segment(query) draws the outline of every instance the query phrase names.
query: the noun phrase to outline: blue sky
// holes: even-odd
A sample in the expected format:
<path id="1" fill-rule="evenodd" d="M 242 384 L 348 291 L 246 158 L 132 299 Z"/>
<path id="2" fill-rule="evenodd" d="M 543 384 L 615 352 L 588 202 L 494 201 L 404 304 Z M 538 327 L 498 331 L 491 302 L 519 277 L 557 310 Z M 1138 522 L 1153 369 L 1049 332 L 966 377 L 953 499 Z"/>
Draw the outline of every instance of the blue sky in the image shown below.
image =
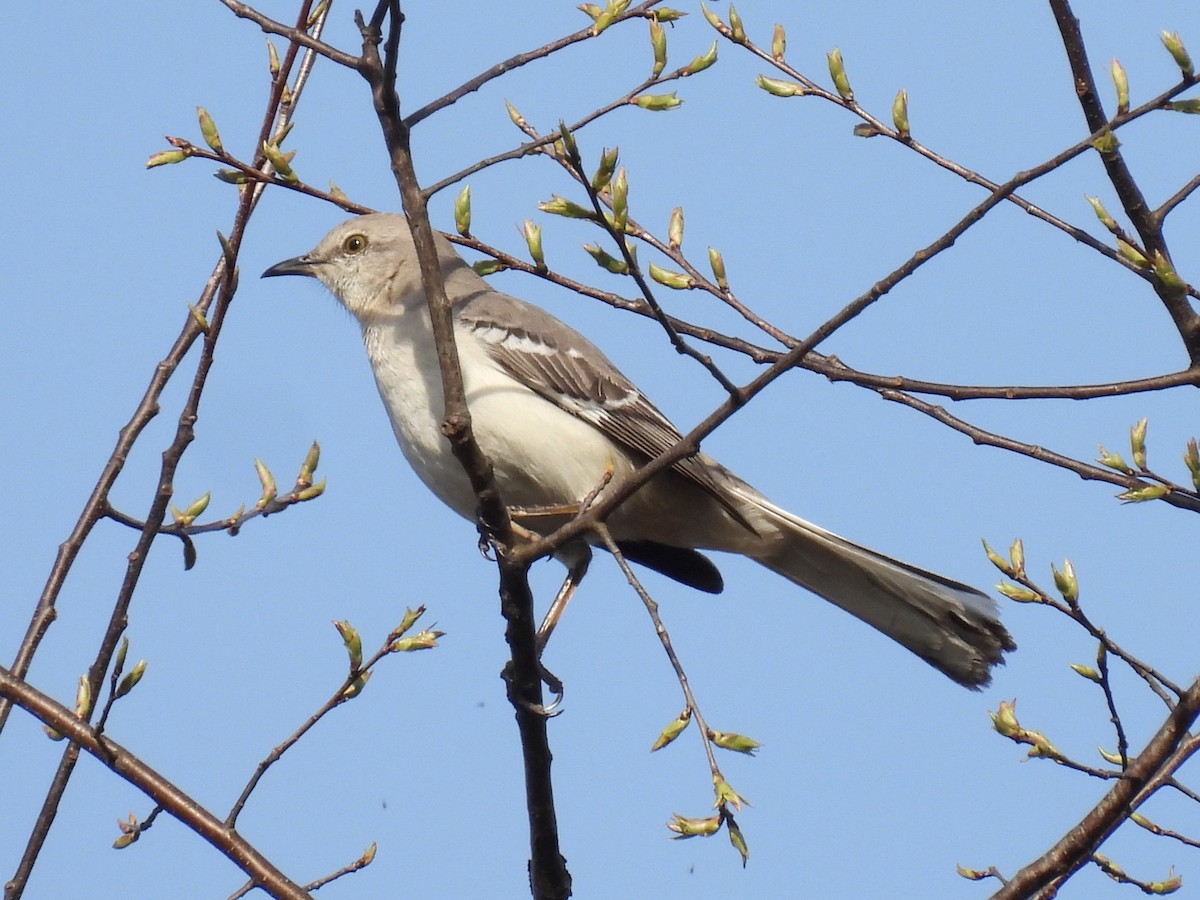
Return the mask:
<path id="1" fill-rule="evenodd" d="M 185 574 L 176 542 L 157 542 L 130 615 L 131 658 L 149 661 L 145 680 L 116 709 L 108 733 L 222 815 L 260 759 L 330 695 L 346 659 L 330 620 L 350 619 L 372 647 L 417 603 L 447 635 L 438 651 L 385 660 L 361 698 L 333 713 L 266 777 L 242 819 L 242 833 L 300 882 L 340 868 L 377 840 L 376 863 L 320 896 L 525 897 L 526 833 L 517 735 L 498 674 L 506 656 L 493 567 L 476 554 L 474 530 L 427 495 L 397 451 L 353 323 L 315 283 L 255 278 L 266 266 L 309 249 L 344 213 L 279 189 L 266 196 L 243 245 L 241 288 L 226 322 L 193 444 L 174 483 L 182 503 L 209 490 L 218 515 L 257 498 L 256 456 L 288 483 L 313 438 L 321 441 L 327 496 L 227 536 L 199 539 L 197 567 Z M 647 576 L 710 724 L 763 741 L 758 759 L 722 758 L 725 776 L 752 804 L 739 818 L 752 855 L 745 870 L 725 840 L 670 842 L 664 824 L 673 812 L 703 816 L 711 801 L 707 767 L 694 733 L 653 756 L 646 749 L 682 703 L 644 612 L 609 560 L 597 563 L 545 656 L 567 687 L 565 712 L 550 725 L 563 849 L 580 897 L 987 896 L 954 874 L 954 864 L 1015 872 L 1092 807 L 1104 785 L 1024 755 L 990 729 L 987 711 L 1015 696 L 1021 720 L 1085 763 L 1114 744 L 1101 694 L 1066 666 L 1094 659 L 1095 645 L 1050 611 L 1000 602 L 1019 649 L 985 694 L 965 692 L 861 624 L 746 561 L 727 559 L 719 598 Z M 6 327 L 0 331 L 4 537 L 0 584 L 0 658 L 11 659 L 50 567 L 115 441 L 210 273 L 237 199 L 202 160 L 146 172 L 166 133 L 200 140 L 193 107 L 206 106 L 232 152 L 250 157 L 268 84 L 263 35 L 214 3 L 124 4 L 48 24 L 29 4 L 5 9 L 0 105 L 6 112 Z M 987 589 L 999 579 L 979 547 L 1023 537 L 1032 575 L 1048 586 L 1050 561 L 1073 560 L 1090 615 L 1130 651 L 1184 683 L 1196 672 L 1195 529 L 1186 513 L 1161 505 L 1119 506 L 1113 488 L 971 442 L 924 417 L 851 386 L 794 372 L 714 433 L 704 447 L 785 507 L 867 545 Z M 983 193 L 890 142 L 852 137 L 852 117 L 814 99 L 775 100 L 753 86 L 764 67 L 722 40 L 717 66 L 676 86 L 684 106 L 663 114 L 626 108 L 578 134 L 585 159 L 617 145 L 629 170 L 631 215 L 663 232 L 672 206 L 683 205 L 692 257 L 718 246 L 738 296 L 784 330 L 802 336 L 954 224 Z M 1013 207 L 1002 208 L 822 348 L 867 371 L 976 384 L 1088 383 L 1171 372 L 1187 363 L 1169 321 L 1145 283 Z M 1000 182 L 1077 142 L 1086 132 L 1049 9 L 1027 4 L 775 4 L 739 3 L 750 37 L 767 46 L 775 20 L 787 25 L 791 64 L 826 84 L 825 52 L 840 46 L 858 100 L 885 120 L 897 88 L 907 88 L 915 137 L 956 161 Z M 151 806 L 135 789 L 85 758 L 26 896 L 225 896 L 242 878 L 212 849 L 165 816 L 133 849 L 114 853 L 115 819 Z M 487 86 L 414 132 L 418 174 L 428 183 L 518 143 L 505 98 L 543 132 L 627 91 L 650 69 L 646 25 L 633 22 Z M 406 5 L 401 102 L 411 111 L 497 61 L 583 26 L 572 4 L 463 2 Z M 984 427 L 1085 460 L 1099 443 L 1126 453 L 1129 425 L 1150 418 L 1150 467 L 1186 482 L 1180 454 L 1197 427 L 1194 401 L 1182 392 L 1093 402 L 959 403 L 950 410 Z M 382 210 L 399 203 L 363 80 L 322 61 L 303 99 L 290 142 L 300 176 Z M 585 330 L 681 427 L 691 427 L 723 398 L 695 364 L 672 353 L 657 327 L 517 274 L 494 280 Z M 135 534 L 103 523 L 83 550 L 30 676 L 34 685 L 67 703 L 92 657 Z M 629 295 L 579 249 L 592 231 L 536 212 L 536 202 L 574 189 L 548 161 L 523 159 L 472 177 L 475 233 L 519 255 L 523 219 L 540 221 L 551 266 Z M 1178 74 L 1157 33 L 1177 29 L 1200 55 L 1200 16 L 1189 2 L 1095 2 L 1078 9 L 1100 83 L 1113 55 L 1128 69 L 1135 104 L 1174 84 Z M 11 874 L 61 749 L 18 711 L 0 741 L 0 784 L 0 869 Z M 1197 118 L 1162 113 L 1120 133 L 1128 161 L 1154 204 L 1194 175 Z M 192 354 L 117 484 L 113 501 L 133 516 L 145 512 L 196 354 Z M 1117 205 L 1097 160 L 1085 155 L 1022 193 L 1103 238 L 1083 194 Z M 1199 877 L 1187 848 L 1126 828 L 1104 851 L 1138 878 Z M 1162 711 L 1122 672 L 1117 695 L 1135 748 L 1157 727 Z M 752 337 L 749 328 L 698 294 L 659 291 L 669 312 Z M 692 5 L 668 35 L 672 66 L 705 51 L 715 35 Z M 1191 278 L 1200 225 L 1195 206 L 1177 210 L 1168 229 L 1181 274 Z M 1196 834 L 1196 807 L 1162 796 L 1144 811 L 1163 826 Z M 1106 897 L 1128 892 L 1092 869 L 1073 881 L 1070 896 Z M 355 51 L 350 5 L 335 5 L 327 39 Z M 532 583 L 545 599 L 561 577 L 556 563 L 537 564 Z M 434 224 L 451 229 L 451 190 L 432 200 Z M 722 356 L 728 372 L 747 381 L 753 365 Z M 293 4 L 270 1 L 260 8 L 286 19 Z"/>

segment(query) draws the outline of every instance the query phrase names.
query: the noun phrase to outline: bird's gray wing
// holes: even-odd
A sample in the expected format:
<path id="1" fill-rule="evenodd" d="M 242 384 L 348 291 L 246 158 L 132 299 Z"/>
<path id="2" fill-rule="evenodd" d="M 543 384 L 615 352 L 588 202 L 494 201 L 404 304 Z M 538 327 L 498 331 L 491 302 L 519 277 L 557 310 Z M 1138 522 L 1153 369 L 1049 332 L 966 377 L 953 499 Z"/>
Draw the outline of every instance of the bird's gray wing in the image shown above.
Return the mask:
<path id="1" fill-rule="evenodd" d="M 586 338 L 542 309 L 499 292 L 484 290 L 470 296 L 455 310 L 459 320 L 487 350 L 490 356 L 512 377 L 561 408 L 594 426 L 617 444 L 648 461 L 673 447 L 683 437 L 667 418 Z M 673 469 L 712 495 L 743 527 L 754 530 L 734 506 L 717 479 L 728 476 L 719 465 L 705 457 L 693 454 L 675 462 Z"/>

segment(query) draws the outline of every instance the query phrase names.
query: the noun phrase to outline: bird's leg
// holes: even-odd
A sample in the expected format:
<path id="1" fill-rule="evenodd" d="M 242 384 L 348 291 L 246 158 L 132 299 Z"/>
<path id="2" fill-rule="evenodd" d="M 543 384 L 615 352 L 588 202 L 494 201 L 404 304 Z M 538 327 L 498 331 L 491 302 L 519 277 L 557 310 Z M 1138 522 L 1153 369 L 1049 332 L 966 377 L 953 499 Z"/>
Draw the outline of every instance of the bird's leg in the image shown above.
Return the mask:
<path id="1" fill-rule="evenodd" d="M 549 608 L 536 634 L 536 640 L 539 657 L 544 650 L 550 636 L 587 571 L 592 557 L 592 552 L 585 542 L 579 541 L 562 548 L 557 555 L 568 567 L 567 575 Z"/>

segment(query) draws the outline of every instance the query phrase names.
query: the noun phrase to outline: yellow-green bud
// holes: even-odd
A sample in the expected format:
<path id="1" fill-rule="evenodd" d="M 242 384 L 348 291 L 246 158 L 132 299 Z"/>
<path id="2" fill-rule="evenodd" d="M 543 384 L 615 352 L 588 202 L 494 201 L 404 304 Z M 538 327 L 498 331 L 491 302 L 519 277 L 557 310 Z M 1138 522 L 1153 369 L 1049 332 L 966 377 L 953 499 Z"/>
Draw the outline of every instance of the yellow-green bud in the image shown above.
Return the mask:
<path id="1" fill-rule="evenodd" d="M 576 7 L 587 15 L 594 21 L 600 16 L 603 11 L 601 7 L 593 3 L 582 3 Z"/>
<path id="2" fill-rule="evenodd" d="M 324 493 L 326 487 L 327 479 L 323 479 L 319 482 L 295 492 L 293 496 L 297 502 L 301 502 L 310 500 L 320 496 Z"/>
<path id="3" fill-rule="evenodd" d="M 698 836 L 711 836 L 719 830 L 721 822 L 720 816 L 716 815 L 703 818 L 690 818 L 675 813 L 672 818 L 667 824 L 668 829 L 675 832 L 676 838 L 688 838 Z"/>
<path id="4" fill-rule="evenodd" d="M 676 250 L 680 248 L 683 237 L 685 223 L 682 208 L 677 206 L 672 211 L 669 219 L 668 228 L 668 244 L 671 249 Z"/>
<path id="5" fill-rule="evenodd" d="M 648 268 L 648 273 L 653 280 L 669 288 L 680 290 L 692 287 L 693 283 L 687 274 L 670 271 L 651 263 Z"/>
<path id="6" fill-rule="evenodd" d="M 291 183 L 298 181 L 298 177 L 291 167 L 290 163 L 296 152 L 283 153 L 276 144 L 264 140 L 262 146 L 263 152 L 267 159 L 271 163 L 280 179 L 286 182 Z"/>
<path id="7" fill-rule="evenodd" d="M 1110 66 L 1110 73 L 1116 90 L 1117 106 L 1117 114 L 1121 115 L 1129 111 L 1129 83 L 1126 71 L 1119 61 L 1114 57 Z"/>
<path id="8" fill-rule="evenodd" d="M 77 688 L 75 714 L 79 719 L 86 719 L 90 714 L 92 707 L 92 699 L 90 682 L 87 676 L 83 675 L 78 679 Z"/>
<path id="9" fill-rule="evenodd" d="M 320 446 L 315 440 L 310 447 L 302 463 L 298 477 L 297 482 L 301 487 L 306 487 L 312 484 L 312 476 L 319 464 L 320 454 Z"/>
<path id="10" fill-rule="evenodd" d="M 1186 452 L 1183 457 L 1185 464 L 1191 474 L 1194 487 L 1197 491 L 1200 491 L 1200 445 L 1198 445 L 1197 439 L 1194 437 L 1188 440 Z"/>
<path id="11" fill-rule="evenodd" d="M 1025 559 L 1023 546 L 1023 542 L 1020 538 L 1016 538 L 1011 545 L 1009 553 L 1015 577 L 1022 578 L 1025 576 Z"/>
<path id="12" fill-rule="evenodd" d="M 685 710 L 662 730 L 652 745 L 651 752 L 661 749 L 675 740 L 687 726 L 691 719 L 691 709 L 683 709 Z"/>
<path id="13" fill-rule="evenodd" d="M 1011 563 L 998 553 L 992 549 L 985 539 L 982 543 L 987 557 L 990 562 L 1004 574 L 1009 577 L 1015 577 L 1015 570 Z"/>
<path id="14" fill-rule="evenodd" d="M 1140 268 L 1144 268 L 1149 265 L 1148 261 L 1144 255 L 1135 247 L 1123 239 L 1118 238 L 1116 242 L 1118 254 Z"/>
<path id="15" fill-rule="evenodd" d="M 1093 140 L 1092 145 L 1097 151 L 1103 154 L 1115 152 L 1119 148 L 1120 143 L 1114 132 L 1107 128 Z"/>
<path id="16" fill-rule="evenodd" d="M 196 106 L 201 133 L 207 145 L 216 153 L 223 154 L 224 148 L 218 131 L 212 118 L 204 107 Z"/>
<path id="17" fill-rule="evenodd" d="M 774 96 L 782 97 L 801 96 L 805 95 L 805 89 L 799 84 L 786 80 L 771 78 L 759 74 L 756 78 L 757 86 Z"/>
<path id="18" fill-rule="evenodd" d="M 714 806 L 719 809 L 729 805 L 740 811 L 743 804 L 748 802 L 732 788 L 720 773 L 713 775 L 715 797 Z"/>
<path id="19" fill-rule="evenodd" d="M 702 2 L 701 4 L 702 12 L 709 24 L 719 31 L 723 31 L 723 24 L 717 15 L 713 12 Z"/>
<path id="20" fill-rule="evenodd" d="M 910 125 L 908 113 L 908 99 L 906 89 L 900 89 L 895 97 L 892 108 L 893 124 L 901 138 L 908 138 L 910 134 Z"/>
<path id="21" fill-rule="evenodd" d="M 957 874 L 966 879 L 974 881 L 978 881 L 988 877 L 991 873 L 987 871 L 976 870 L 967 868 L 956 864 L 956 868 Z"/>
<path id="22" fill-rule="evenodd" d="M 1200 98 L 1190 98 L 1184 100 L 1172 101 L 1167 105 L 1171 110 L 1188 114 L 1200 114 Z"/>
<path id="23" fill-rule="evenodd" d="M 628 219 L 628 181 L 626 168 L 621 167 L 617 172 L 611 184 L 610 195 L 614 230 L 621 234 L 625 231 Z"/>
<path id="24" fill-rule="evenodd" d="M 558 132 L 559 136 L 555 146 L 560 146 L 568 160 L 577 165 L 580 165 L 580 157 L 578 147 L 573 134 L 565 122 L 560 119 Z"/>
<path id="25" fill-rule="evenodd" d="M 364 867 L 372 863 L 377 853 L 377 843 L 373 841 L 360 857 L 358 863 L 363 867 Z"/>
<path id="26" fill-rule="evenodd" d="M 729 11 L 729 16 L 730 36 L 733 41 L 744 44 L 747 42 L 747 37 L 742 20 L 734 5 L 730 2 Z"/>
<path id="27" fill-rule="evenodd" d="M 673 109 L 681 105 L 682 101 L 673 93 L 656 95 L 646 94 L 635 97 L 632 102 L 640 108 L 652 111 L 663 111 Z"/>
<path id="28" fill-rule="evenodd" d="M 342 692 L 342 699 L 347 700 L 352 699 L 360 694 L 371 677 L 372 671 L 364 671 L 355 678 Z"/>
<path id="29" fill-rule="evenodd" d="M 727 292 L 729 289 L 729 284 L 727 279 L 725 266 L 722 255 L 715 249 L 709 246 L 708 251 L 709 262 L 718 286 L 720 290 Z"/>
<path id="30" fill-rule="evenodd" d="M 1130 434 L 1131 448 L 1134 465 L 1145 471 L 1147 461 L 1145 440 L 1148 426 L 1148 419 L 1144 418 L 1131 427 Z"/>
<path id="31" fill-rule="evenodd" d="M 472 264 L 473 269 L 479 276 L 487 276 L 506 269 L 507 267 L 504 263 L 496 259 L 482 259 Z"/>
<path id="32" fill-rule="evenodd" d="M 434 648 L 438 646 L 437 640 L 446 634 L 442 631 L 430 630 L 424 630 L 411 637 L 403 637 L 393 641 L 389 648 L 389 652 L 412 652 Z"/>
<path id="33" fill-rule="evenodd" d="M 733 817 L 727 814 L 725 818 L 725 823 L 728 836 L 732 846 L 737 850 L 745 868 L 749 855 L 748 846 L 740 829 Z"/>
<path id="34" fill-rule="evenodd" d="M 523 226 L 523 234 L 536 269 L 544 272 L 546 268 L 542 238 L 542 228 L 531 220 L 526 219 Z"/>
<path id="35" fill-rule="evenodd" d="M 709 49 L 704 53 L 696 57 L 683 69 L 682 74 L 688 76 L 696 74 L 712 66 L 717 61 L 717 44 L 714 40 Z"/>
<path id="36" fill-rule="evenodd" d="M 628 8 L 630 0 L 608 0 L 599 15 L 595 17 L 593 27 L 593 34 L 598 35 L 614 23 L 621 14 Z"/>
<path id="37" fill-rule="evenodd" d="M 123 671 L 129 647 L 129 640 L 128 636 L 124 636 L 115 656 L 113 668 L 117 672 Z"/>
<path id="38" fill-rule="evenodd" d="M 1117 499 L 1129 503 L 1145 502 L 1159 499 L 1170 493 L 1170 487 L 1161 484 L 1149 485 L 1144 485 L 1130 489 L 1117 495 Z"/>
<path id="39" fill-rule="evenodd" d="M 161 151 L 150 156 L 145 165 L 146 169 L 163 165 L 180 163 L 190 155 L 187 151 L 180 149 Z"/>
<path id="40" fill-rule="evenodd" d="M 715 745 L 721 748 L 749 755 L 755 755 L 762 744 L 742 734 L 721 732 L 713 730 L 708 735 Z"/>
<path id="41" fill-rule="evenodd" d="M 240 185 L 249 183 L 254 179 L 237 169 L 229 169 L 221 168 L 213 172 L 213 176 L 223 182 L 231 184 Z"/>
<path id="42" fill-rule="evenodd" d="M 1121 755 L 1115 752 L 1109 751 L 1102 747 L 1097 746 L 1097 753 L 1107 762 L 1116 765 L 1122 765 L 1123 761 Z"/>
<path id="43" fill-rule="evenodd" d="M 650 36 L 654 60 L 651 77 L 656 79 L 665 68 L 667 60 L 667 51 L 665 30 L 656 18 L 651 18 L 649 22 Z"/>
<path id="44" fill-rule="evenodd" d="M 592 190 L 599 192 L 605 189 L 610 183 L 617 166 L 620 152 L 618 148 L 605 148 L 601 156 L 599 164 L 591 182 Z"/>
<path id="45" fill-rule="evenodd" d="M 360 668 L 363 660 L 363 649 L 360 633 L 346 620 L 334 620 L 333 624 L 341 637 L 348 653 L 350 671 L 355 672 Z"/>
<path id="46" fill-rule="evenodd" d="M 844 66 L 844 62 L 840 49 L 835 48 L 826 55 L 831 78 L 838 93 L 844 101 L 853 102 L 854 96 Z"/>
<path id="47" fill-rule="evenodd" d="M 459 193 L 454 202 L 454 215 L 456 230 L 461 236 L 469 236 L 471 224 L 471 188 L 468 184 Z"/>
<path id="48" fill-rule="evenodd" d="M 1151 894 L 1167 895 L 1178 891 L 1182 886 L 1182 876 L 1172 874 L 1166 880 L 1150 882 L 1148 888 Z"/>
<path id="49" fill-rule="evenodd" d="M 268 38 L 267 42 L 269 61 L 269 71 L 272 76 L 277 75 L 281 69 L 280 60 L 275 47 L 273 43 Z"/>
<path id="50" fill-rule="evenodd" d="M 1082 677 L 1090 681 L 1097 683 L 1101 683 L 1101 677 L 1097 671 L 1092 667 L 1087 665 L 1082 664 L 1070 663 L 1070 668 Z"/>
<path id="51" fill-rule="evenodd" d="M 1079 585 L 1073 565 L 1068 558 L 1063 560 L 1063 570 L 1059 570 L 1052 564 L 1052 572 L 1055 585 L 1065 601 L 1070 604 L 1074 604 L 1078 600 L 1079 592 Z"/>
<path id="52" fill-rule="evenodd" d="M 649 13 L 660 22 L 675 22 L 688 14 L 676 9 L 662 7 L 664 8 L 652 9 Z"/>
<path id="53" fill-rule="evenodd" d="M 993 727 L 998 733 L 1006 737 L 1013 737 L 1019 734 L 1022 730 L 1015 714 L 1015 700 L 1011 701 L 1000 701 L 997 712 L 989 712 Z"/>
<path id="54" fill-rule="evenodd" d="M 624 260 L 613 257 L 597 245 L 589 244 L 584 244 L 583 247 L 599 265 L 610 273 L 624 275 L 628 274 L 628 265 Z"/>
<path id="55" fill-rule="evenodd" d="M 569 218 L 584 219 L 594 219 L 595 215 L 593 211 L 557 195 L 552 195 L 551 200 L 538 203 L 537 207 L 540 211 Z"/>
<path id="56" fill-rule="evenodd" d="M 306 28 L 311 28 L 320 20 L 324 17 L 328 9 L 331 0 L 320 0 L 311 10 L 306 20 Z"/>
<path id="57" fill-rule="evenodd" d="M 535 132 L 525 119 L 509 101 L 505 100 L 505 106 L 510 119 L 517 127 L 528 135 L 534 136 Z"/>
<path id="58" fill-rule="evenodd" d="M 1116 234 L 1118 230 L 1118 226 L 1099 198 L 1094 196 L 1085 195 L 1085 199 L 1089 202 L 1095 214 L 1102 224 L 1112 233 Z"/>
<path id="59" fill-rule="evenodd" d="M 188 303 L 187 305 L 191 316 L 201 333 L 208 335 L 210 326 L 205 316 L 195 305 Z"/>
<path id="60" fill-rule="evenodd" d="M 198 516 L 202 514 L 206 510 L 210 500 L 211 492 L 206 492 L 194 501 L 186 510 L 182 511 L 173 506 L 171 508 L 175 524 L 186 527 L 192 524 Z"/>
<path id="61" fill-rule="evenodd" d="M 1103 445 L 1098 445 L 1099 455 L 1097 462 L 1107 467 L 1126 474 L 1132 474 L 1134 470 L 1130 468 L 1119 454 L 1109 452 Z"/>
<path id="62" fill-rule="evenodd" d="M 778 62 L 782 62 L 784 58 L 786 50 L 786 33 L 783 24 L 775 23 L 772 38 L 771 50 L 772 58 Z"/>
<path id="63" fill-rule="evenodd" d="M 1178 32 L 1171 33 L 1163 30 L 1159 35 L 1164 45 L 1173 58 L 1185 77 L 1190 78 L 1194 72 L 1193 63 L 1182 41 Z"/>
<path id="64" fill-rule="evenodd" d="M 130 671 L 120 681 L 114 694 L 114 700 L 126 695 L 139 683 L 146 669 L 147 663 L 144 659 L 138 661 Z"/>
<path id="65" fill-rule="evenodd" d="M 1041 596 L 1035 591 L 1013 584 L 1002 582 L 996 587 L 1000 593 L 1014 602 L 1027 603 L 1034 603 L 1043 602 Z"/>
<path id="66" fill-rule="evenodd" d="M 277 495 L 277 487 L 275 479 L 273 475 L 267 467 L 256 457 L 254 463 L 256 471 L 263 489 L 262 494 L 256 504 L 256 509 L 261 509 L 274 500 Z"/>
<path id="67" fill-rule="evenodd" d="M 1187 286 L 1173 266 L 1161 251 L 1156 249 L 1153 253 L 1153 259 L 1151 265 L 1152 271 L 1161 284 L 1170 290 L 1181 291 L 1185 290 Z"/>

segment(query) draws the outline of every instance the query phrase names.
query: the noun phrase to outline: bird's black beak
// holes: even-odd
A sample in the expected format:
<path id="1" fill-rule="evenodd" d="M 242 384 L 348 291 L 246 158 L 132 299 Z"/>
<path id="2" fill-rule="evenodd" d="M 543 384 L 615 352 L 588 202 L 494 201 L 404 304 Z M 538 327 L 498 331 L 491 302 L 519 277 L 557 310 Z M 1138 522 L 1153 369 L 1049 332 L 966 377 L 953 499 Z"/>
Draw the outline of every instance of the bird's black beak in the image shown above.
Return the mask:
<path id="1" fill-rule="evenodd" d="M 289 275 L 315 276 L 315 267 L 320 263 L 309 255 L 307 254 L 282 261 L 272 266 L 263 272 L 261 277 L 269 277 Z"/>

